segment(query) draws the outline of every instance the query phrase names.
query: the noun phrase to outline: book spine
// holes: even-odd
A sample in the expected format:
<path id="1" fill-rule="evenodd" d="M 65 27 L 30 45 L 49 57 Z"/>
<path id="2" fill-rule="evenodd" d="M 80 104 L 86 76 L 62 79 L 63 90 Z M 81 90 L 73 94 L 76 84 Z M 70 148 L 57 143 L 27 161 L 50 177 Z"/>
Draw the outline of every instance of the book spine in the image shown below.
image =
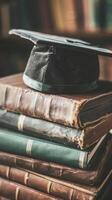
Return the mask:
<path id="1" fill-rule="evenodd" d="M 82 147 L 84 134 L 82 130 L 75 129 L 58 124 L 35 118 L 27 117 L 29 116 L 22 115 L 4 110 L 0 109 L 0 122 L 1 126 L 2 126 L 13 129 L 18 130 L 27 134 L 31 136 L 33 136 L 37 138 L 41 138 L 49 140 L 63 144 L 63 145 L 77 148 L 81 148 Z"/>
<path id="2" fill-rule="evenodd" d="M 101 182 L 104 175 L 106 170 L 107 174 L 110 169 L 110 166 L 108 170 L 107 163 L 111 156 L 112 141 L 109 139 L 106 144 L 105 147 L 102 152 L 103 157 L 98 166 L 97 167 L 97 162 L 96 165 L 95 170 L 87 170 L 75 169 L 61 165 L 60 165 L 53 163 L 29 158 L 21 156 L 3 152 L 0 152 L 0 163 L 4 165 L 8 165 L 11 166 L 25 169 L 38 173 L 46 175 L 60 179 L 68 181 L 75 183 L 79 183 L 89 185 L 95 185 Z M 101 155 L 100 153 L 99 158 Z"/>
<path id="3" fill-rule="evenodd" d="M 55 163 L 48 162 L 36 159 L 29 158 L 22 156 L 12 154 L 4 152 L 0 152 L 0 163 L 4 164 L 5 165 L 9 165 L 11 166 L 25 169 L 39 173 L 51 176 L 59 179 L 66 180 L 76 183 L 76 182 L 80 182 L 85 183 L 85 178 L 83 179 L 84 176 L 86 176 L 86 183 L 89 184 L 93 183 L 92 177 L 93 179 L 94 172 L 89 173 L 89 177 L 87 176 L 88 172 L 89 171 L 84 170 L 76 169 L 64 166 L 65 165 L 59 165 Z M 90 176 L 90 181 L 89 179 Z"/>
<path id="4" fill-rule="evenodd" d="M 79 116 L 79 111 L 84 102 L 82 100 L 79 104 L 79 101 L 59 96 L 43 94 L 44 93 L 35 92 L 29 89 L 20 88 L 3 84 L 0 84 L 0 97 L 1 95 L 0 102 L 0 107 L 6 109 L 10 111 L 18 112 L 24 114 L 34 117 L 41 118 L 50 121 L 55 122 L 66 125 L 66 126 L 70 126 L 78 128 L 80 125 L 81 127 Z"/>
<path id="5" fill-rule="evenodd" d="M 86 2 L 83 0 L 82 0 L 83 4 L 84 18 L 85 23 L 84 24 L 85 31 L 89 31 L 94 32 L 99 30 L 100 26 L 99 21 L 99 16 L 98 18 L 99 13 L 97 12 L 101 12 L 99 10 L 99 0 L 93 0 L 95 1 L 91 0 L 87 0 Z"/>
<path id="6" fill-rule="evenodd" d="M 2 31 L 1 29 L 2 35 L 3 37 L 7 37 L 8 36 L 8 32 L 10 28 L 10 12 L 9 14 L 10 8 L 10 4 L 8 1 L 6 4 L 6 2 L 2 4 L 1 5 L 1 17 Z"/>
<path id="7" fill-rule="evenodd" d="M 0 165 L 0 176 L 4 178 L 6 178 L 12 181 L 17 182 L 21 184 L 25 185 L 29 187 L 43 192 L 53 196 L 68 200 L 72 200 L 77 199 L 77 195 L 78 197 L 80 192 L 80 200 L 83 199 L 89 199 L 91 195 L 89 194 L 88 193 L 86 189 L 84 192 L 84 188 L 82 192 L 81 189 L 81 188 L 76 185 L 69 184 L 66 182 L 61 181 L 45 176 L 38 174 L 34 174 L 29 171 L 25 171 L 20 169 L 14 168 L 9 167 L 9 166 Z"/>
<path id="8" fill-rule="evenodd" d="M 31 200 L 58 200 L 57 198 L 53 197 L 39 191 L 31 189 L 20 184 L 18 184 L 14 182 L 0 178 L 0 195 L 1 195 L 6 198 L 19 200 L 26 200 L 24 199 Z"/>
<path id="9" fill-rule="evenodd" d="M 62 8 L 63 2 L 65 0 L 58 0 L 54 2 L 55 1 L 50 0 L 51 14 L 52 19 L 53 17 L 54 25 L 54 31 L 59 33 L 63 33 L 64 31 L 65 25 L 63 17 L 63 6 Z"/>
<path id="10" fill-rule="evenodd" d="M 50 140 L 64 145 L 65 146 L 71 146 L 69 147 L 84 149 L 89 147 L 95 143 L 104 135 L 109 132 L 110 128 L 111 128 L 112 114 L 108 115 L 105 116 L 104 119 L 90 127 L 90 126 L 82 130 L 63 126 L 63 125 L 58 124 L 50 122 L 40 119 L 34 118 L 19 114 L 0 109 L 0 125 L 9 128 L 17 130 L 34 137 L 39 138 Z"/>
<path id="11" fill-rule="evenodd" d="M 112 1 L 110 0 L 105 0 L 105 16 L 106 22 L 105 27 L 106 31 L 112 31 L 112 13 L 111 15 L 112 11 Z"/>
<path id="12" fill-rule="evenodd" d="M 0 132 L 0 150 L 4 151 L 21 155 L 29 156 L 38 159 L 45 160 L 50 162 L 54 162 L 62 164 L 73 167 L 87 168 L 87 152 L 76 149 L 65 147 L 56 143 L 50 142 L 49 141 L 35 138 L 20 134 L 19 133 L 19 132 L 7 130 L 8 129 L 2 129 L 1 127 Z"/>
<path id="13" fill-rule="evenodd" d="M 50 4 L 50 0 L 45 1 L 47 0 L 40 0 L 42 1 L 38 1 L 38 9 L 40 9 L 41 15 L 42 21 L 41 19 L 42 23 L 42 28 L 43 32 L 49 33 L 49 32 L 53 31 L 53 26 L 51 14 Z"/>
<path id="14" fill-rule="evenodd" d="M 64 0 L 62 5 L 63 9 L 62 12 L 63 10 L 63 20 L 65 25 L 64 26 L 64 32 L 69 33 L 74 33 L 78 30 L 77 17 L 76 1 L 74 0 L 69 0 L 69 4 L 67 0 Z"/>

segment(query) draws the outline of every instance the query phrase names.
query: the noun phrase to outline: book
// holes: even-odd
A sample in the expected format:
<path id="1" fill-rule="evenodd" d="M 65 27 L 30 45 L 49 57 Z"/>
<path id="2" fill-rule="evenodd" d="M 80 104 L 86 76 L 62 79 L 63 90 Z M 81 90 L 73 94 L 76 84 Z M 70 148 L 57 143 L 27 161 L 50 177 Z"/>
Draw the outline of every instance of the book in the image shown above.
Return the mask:
<path id="1" fill-rule="evenodd" d="M 37 14 L 39 16 L 37 16 L 39 19 L 39 21 L 41 17 L 41 27 L 42 25 L 41 29 L 42 31 L 47 33 L 48 32 L 54 31 L 53 30 L 53 20 L 51 14 L 51 9 L 50 0 L 45 1 L 47 0 L 40 0 L 42 1 L 38 1 L 38 5 L 36 6 L 38 6 L 38 10 L 40 10 L 40 14 L 41 15 Z"/>
<path id="2" fill-rule="evenodd" d="M 96 91 L 90 93 L 84 94 L 78 95 L 80 94 L 72 95 L 50 95 L 32 90 L 26 86 L 25 85 L 22 80 L 22 74 L 17 74 L 19 75 L 14 75 L 5 77 L 0 79 L 0 108 L 6 109 L 7 110 L 24 114 L 34 117 L 39 118 L 58 123 L 63 124 L 67 126 L 79 128 L 83 128 L 90 124 L 94 124 L 95 122 L 99 122 L 108 114 L 112 113 L 112 83 L 108 82 L 99 82 L 99 86 Z M 15 99 L 15 101 L 12 100 Z"/>
<path id="3" fill-rule="evenodd" d="M 37 190 L 32 189 L 28 187 L 24 186 L 20 184 L 18 184 L 15 182 L 10 181 L 2 178 L 0 176 L 0 195 L 1 195 L 6 198 L 8 198 L 12 200 L 12 199 L 23 200 L 27 199 L 28 200 L 61 200 L 58 198 L 56 198 L 48 195 Z"/>
<path id="4" fill-rule="evenodd" d="M 112 31 L 112 1 L 110 0 L 106 0 L 105 3 L 105 20 L 106 18 L 105 29 L 108 31 Z"/>
<path id="5" fill-rule="evenodd" d="M 80 200 L 83 199 L 91 199 L 89 198 L 94 199 L 94 196 L 97 196 L 97 190 L 99 194 L 100 192 L 100 190 L 105 187 L 104 186 L 105 184 L 112 174 L 112 169 L 107 176 L 103 181 L 99 187 L 94 187 L 74 184 L 63 181 L 39 174 L 35 173 L 25 170 L 11 167 L 2 165 L 0 165 L 0 176 L 4 178 L 8 179 L 17 183 L 22 184 L 26 186 L 36 190 L 41 191 L 48 194 L 56 197 L 59 198 L 70 200 L 79 199 L 79 195 L 80 196 Z"/>
<path id="6" fill-rule="evenodd" d="M 109 137 L 104 146 L 101 153 L 99 154 L 98 161 L 100 158 L 100 162 L 95 162 L 95 164 L 92 168 L 88 170 L 84 170 L 75 168 L 71 168 L 66 166 L 40 160 L 12 154 L 0 151 L 0 163 L 4 165 L 8 165 L 14 167 L 26 169 L 38 173 L 53 177 L 58 179 L 67 181 L 71 182 L 76 183 L 87 185 L 100 185 L 102 181 L 108 173 L 111 168 L 112 165 L 111 160 L 112 138 L 110 137 Z"/>
<path id="7" fill-rule="evenodd" d="M 53 20 L 52 19 L 54 26 L 54 32 L 64 33 L 62 32 L 64 32 L 65 24 L 63 16 L 64 15 L 63 10 L 63 6 L 62 8 L 64 0 L 58 0 L 54 2 L 55 1 L 50 0 L 49 4 L 50 2 L 51 13 L 51 17 Z"/>
<path id="8" fill-rule="evenodd" d="M 19 114 L 0 109 L 0 124 L 2 127 L 6 127 L 11 129 L 18 130 L 30 136 L 34 136 L 34 137 L 48 140 L 62 144 L 65 146 L 69 146 L 73 148 L 76 148 L 85 149 L 91 146 L 100 140 L 102 136 L 104 136 L 107 132 L 107 135 L 109 131 L 112 126 L 111 124 L 112 120 L 112 114 L 104 116 L 106 117 L 98 123 L 94 124 L 94 126 L 90 126 L 86 128 L 82 129 L 77 129 L 69 127 L 65 127 L 64 125 L 58 124 L 40 119 L 35 118 L 24 115 Z"/>
<path id="9" fill-rule="evenodd" d="M 84 151 L 72 148 L 66 147 L 56 143 L 45 140 L 32 137 L 21 134 L 18 133 L 20 132 L 9 130 L 4 128 L 0 128 L 0 150 L 21 155 L 29 156 L 30 157 L 48 161 L 50 162 L 54 162 L 62 164 L 73 167 L 86 168 L 87 168 L 93 164 L 101 150 L 101 149 L 104 144 L 107 137 L 104 135 L 96 145 L 90 150 L 88 150 Z"/>
<path id="10" fill-rule="evenodd" d="M 83 7 L 84 19 L 84 27 L 85 31 L 95 32 L 100 30 L 100 1 L 98 0 L 88 0 L 86 1 L 82 0 Z"/>
<path id="11" fill-rule="evenodd" d="M 74 33 L 78 30 L 77 15 L 78 15 L 77 11 L 76 2 L 77 4 L 76 0 L 69 0 L 69 4 L 67 0 L 63 0 L 62 4 L 61 2 L 62 9 L 62 13 L 64 25 L 64 30 L 63 34 L 66 33 Z"/>
<path id="12" fill-rule="evenodd" d="M 1 20 L 1 31 L 2 37 L 8 37 L 8 32 L 11 27 L 10 26 L 10 11 L 9 13 L 10 9 L 9 10 L 10 6 L 9 2 L 4 2 L 6 3 L 2 3 L 0 6 Z"/>

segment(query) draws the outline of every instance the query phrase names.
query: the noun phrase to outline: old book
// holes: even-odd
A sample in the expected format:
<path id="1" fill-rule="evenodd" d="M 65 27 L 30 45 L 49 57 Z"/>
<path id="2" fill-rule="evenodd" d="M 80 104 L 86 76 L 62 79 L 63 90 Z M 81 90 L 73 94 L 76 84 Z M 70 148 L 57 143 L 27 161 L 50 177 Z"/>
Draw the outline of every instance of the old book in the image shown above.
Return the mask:
<path id="1" fill-rule="evenodd" d="M 9 112 L 5 110 L 0 109 L 0 125 L 9 128 L 23 132 L 28 135 L 33 136 L 37 138 L 47 139 L 48 140 L 62 144 L 65 146 L 71 146 L 69 147 L 84 149 L 89 147 L 98 141 L 104 135 L 109 132 L 109 131 L 112 126 L 112 114 L 108 115 L 104 116 L 106 117 L 98 123 L 94 124 L 94 126 L 90 126 L 81 130 L 82 129 L 77 129 L 69 127 L 65 127 L 64 125 L 58 124 L 40 119 L 35 118 L 24 115 L 21 115 L 17 113 Z"/>
<path id="2" fill-rule="evenodd" d="M 91 149 L 83 151 L 81 150 L 76 149 L 63 146 L 57 143 L 52 142 L 45 140 L 32 137 L 21 134 L 18 133 L 20 132 L 9 130 L 4 128 L 0 128 L 0 150 L 17 154 L 21 155 L 30 156 L 30 157 L 48 161 L 62 164 L 73 167 L 86 168 L 91 167 L 89 166 L 93 165 L 101 151 L 105 143 L 106 138 L 107 140 L 107 135 L 104 135 L 96 145 Z"/>
<path id="3" fill-rule="evenodd" d="M 65 0 L 58 0 L 54 2 L 55 1 L 50 0 L 49 4 L 50 3 L 51 12 L 51 16 L 54 26 L 54 31 L 59 33 L 63 33 L 64 31 L 65 26 L 64 22 L 63 13 L 63 6 L 62 8 L 63 2 Z"/>
<path id="4" fill-rule="evenodd" d="M 53 196 L 60 198 L 69 200 L 73 200 L 76 199 L 80 192 L 80 200 L 85 198 L 86 199 L 90 199 L 90 197 L 94 199 L 94 198 L 92 197 L 97 196 L 97 190 L 99 194 L 100 192 L 100 190 L 105 187 L 104 186 L 108 179 L 112 174 L 112 169 L 107 176 L 103 181 L 99 187 L 92 187 L 81 185 L 74 184 L 63 181 L 39 174 L 35 173 L 25 170 L 15 168 L 7 166 L 1 165 L 0 166 L 0 176 L 2 177 L 10 180 L 27 186 L 36 190 L 38 190 Z"/>
<path id="5" fill-rule="evenodd" d="M 76 1 L 74 0 L 69 0 L 69 4 L 67 0 L 65 0 L 61 3 L 62 7 L 62 11 L 64 24 L 64 30 L 63 34 L 66 33 L 76 33 L 74 32 L 78 31 L 78 26 L 77 17 L 78 13 L 77 12 Z"/>
<path id="6" fill-rule="evenodd" d="M 23 200 L 27 199 L 28 200 L 61 200 L 58 198 L 56 198 L 48 195 L 37 190 L 34 190 L 30 188 L 14 182 L 7 180 L 4 179 L 0 177 L 0 195 L 2 195 L 4 197 L 8 198 L 12 200 L 12 199 Z"/>
<path id="7" fill-rule="evenodd" d="M 17 74 L 19 75 L 14 75 L 3 78 L 0 79 L 0 107 L 10 111 L 12 111 L 28 115 L 33 117 L 40 118 L 50 121 L 55 122 L 69 126 L 78 128 L 81 127 L 81 128 L 85 127 L 90 124 L 94 124 L 96 122 L 100 122 L 107 114 L 112 113 L 112 84 L 107 82 L 99 82 L 99 88 L 95 91 L 91 93 L 80 95 L 74 95 L 70 96 L 64 95 L 50 95 L 38 92 L 36 92 L 30 89 L 26 86 L 25 85 L 22 80 L 22 74 Z"/>
<path id="8" fill-rule="evenodd" d="M 110 0 L 106 0 L 105 3 L 105 27 L 106 31 L 112 31 L 112 13 L 111 15 L 112 11 L 112 1 Z"/>
<path id="9" fill-rule="evenodd" d="M 0 152 L 0 163 L 2 164 L 9 165 L 9 166 L 21 168 L 36 172 L 42 174 L 57 178 L 58 179 L 60 179 L 76 183 L 87 185 L 100 185 L 102 181 L 108 173 L 111 168 L 112 165 L 111 160 L 112 152 L 111 154 L 112 144 L 112 137 L 109 137 L 105 144 L 105 145 L 100 155 L 99 156 L 100 162 L 96 162 L 95 166 L 94 166 L 89 170 L 87 170 L 75 169 L 53 163 L 39 160 L 37 160 L 21 156 L 3 152 Z"/>

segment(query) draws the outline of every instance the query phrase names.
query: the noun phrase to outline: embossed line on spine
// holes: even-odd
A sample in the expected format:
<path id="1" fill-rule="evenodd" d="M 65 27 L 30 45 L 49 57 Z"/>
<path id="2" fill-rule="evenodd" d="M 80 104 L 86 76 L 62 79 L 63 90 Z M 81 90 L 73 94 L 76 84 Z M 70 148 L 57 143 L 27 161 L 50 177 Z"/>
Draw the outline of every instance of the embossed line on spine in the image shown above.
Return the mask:
<path id="1" fill-rule="evenodd" d="M 23 131 L 24 127 L 24 123 L 26 116 L 24 115 L 20 115 L 18 121 L 17 127 L 19 131 Z"/>
<path id="2" fill-rule="evenodd" d="M 29 156 L 31 156 L 32 147 L 33 143 L 33 140 L 29 139 L 26 146 L 26 154 Z"/>
<path id="3" fill-rule="evenodd" d="M 87 157 L 87 153 L 86 153 L 82 151 L 80 154 L 79 159 L 79 167 L 84 168 L 86 165 Z"/>

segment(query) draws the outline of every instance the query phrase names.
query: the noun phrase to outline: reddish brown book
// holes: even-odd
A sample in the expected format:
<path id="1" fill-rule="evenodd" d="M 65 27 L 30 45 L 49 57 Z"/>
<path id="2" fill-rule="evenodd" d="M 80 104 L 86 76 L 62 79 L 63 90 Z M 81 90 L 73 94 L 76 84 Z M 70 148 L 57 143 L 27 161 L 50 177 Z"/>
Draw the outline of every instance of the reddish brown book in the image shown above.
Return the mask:
<path id="1" fill-rule="evenodd" d="M 99 82 L 97 90 L 91 93 L 85 94 L 80 95 L 80 94 L 68 96 L 69 95 L 50 95 L 34 91 L 25 86 L 22 80 L 22 74 L 18 74 L 20 75 L 14 75 L 0 79 L 0 107 L 6 109 L 10 111 L 17 112 L 28 115 L 34 117 L 41 118 L 50 121 L 78 128 L 84 127 L 90 124 L 94 124 L 95 122 L 99 121 L 104 118 L 107 114 L 112 113 L 112 84 L 107 82 Z"/>
<path id="2" fill-rule="evenodd" d="M 89 170 L 74 169 L 74 168 L 67 167 L 53 163 L 45 162 L 46 161 L 37 160 L 25 157 L 7 153 L 3 152 L 0 152 L 0 163 L 2 164 L 9 165 L 9 166 L 21 168 L 36 172 L 42 174 L 57 178 L 58 179 L 60 179 L 76 183 L 87 185 L 100 185 L 102 181 L 108 173 L 112 167 L 111 157 L 112 155 L 112 150 L 111 152 L 112 146 L 112 142 L 110 138 L 109 139 L 105 144 L 105 148 L 103 148 L 102 152 L 99 156 L 100 162 L 96 162 L 95 166 L 93 166 L 93 168 Z"/>
<path id="3" fill-rule="evenodd" d="M 99 187 L 93 187 L 81 185 L 73 184 L 62 181 L 46 176 L 35 173 L 31 173 L 31 172 L 26 170 L 26 171 L 19 169 L 15 168 L 11 168 L 8 166 L 0 165 L 0 176 L 6 178 L 7 178 L 12 181 L 25 185 L 28 187 L 35 189 L 56 197 L 68 200 L 73 200 L 77 199 L 81 200 L 85 199 L 86 200 L 92 200 L 96 198 L 96 196 L 98 196 L 105 187 L 105 185 L 112 174 L 112 169 L 107 176 L 103 181 Z M 25 187 L 21 188 L 24 189 L 24 188 Z"/>
<path id="4" fill-rule="evenodd" d="M 59 198 L 56 198 L 48 195 L 37 190 L 34 190 L 28 187 L 26 187 L 20 184 L 18 184 L 14 182 L 0 178 L 0 195 L 1 195 L 6 198 L 8 198 L 12 200 L 26 200 L 24 199 L 31 200 L 59 200 Z"/>

